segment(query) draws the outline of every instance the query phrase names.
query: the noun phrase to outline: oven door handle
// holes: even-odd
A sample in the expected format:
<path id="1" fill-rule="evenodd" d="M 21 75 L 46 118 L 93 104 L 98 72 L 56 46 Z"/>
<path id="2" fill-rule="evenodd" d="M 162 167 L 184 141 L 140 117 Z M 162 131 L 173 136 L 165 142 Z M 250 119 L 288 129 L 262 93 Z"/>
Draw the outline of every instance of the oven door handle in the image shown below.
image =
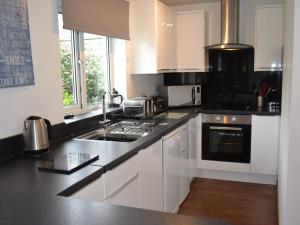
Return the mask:
<path id="1" fill-rule="evenodd" d="M 212 130 L 222 130 L 237 131 L 241 131 L 244 129 L 237 127 L 230 127 L 216 126 L 210 126 L 209 129 Z"/>
<path id="2" fill-rule="evenodd" d="M 236 134 L 228 133 L 220 132 L 217 134 L 224 136 L 238 137 L 244 136 L 242 135 L 244 134 Z"/>

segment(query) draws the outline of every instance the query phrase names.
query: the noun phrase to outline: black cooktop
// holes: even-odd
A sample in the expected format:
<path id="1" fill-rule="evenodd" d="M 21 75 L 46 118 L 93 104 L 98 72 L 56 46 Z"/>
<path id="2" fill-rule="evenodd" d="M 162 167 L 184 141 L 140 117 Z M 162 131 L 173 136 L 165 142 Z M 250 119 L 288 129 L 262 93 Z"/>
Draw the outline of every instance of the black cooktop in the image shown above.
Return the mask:
<path id="1" fill-rule="evenodd" d="M 69 153 L 67 154 L 59 157 L 52 160 L 42 160 L 38 168 L 41 171 L 45 171 L 49 172 L 66 174 L 70 174 L 82 168 L 90 163 L 99 159 L 99 155 L 82 153 Z"/>

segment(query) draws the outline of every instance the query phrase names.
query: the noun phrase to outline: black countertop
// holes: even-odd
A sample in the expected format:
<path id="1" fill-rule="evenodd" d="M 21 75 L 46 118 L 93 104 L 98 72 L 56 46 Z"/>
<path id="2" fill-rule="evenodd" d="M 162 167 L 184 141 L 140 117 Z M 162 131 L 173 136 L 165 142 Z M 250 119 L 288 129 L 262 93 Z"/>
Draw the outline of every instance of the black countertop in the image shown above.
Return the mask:
<path id="1" fill-rule="evenodd" d="M 199 114 L 200 113 L 207 114 L 224 114 L 241 115 L 263 115 L 270 116 L 281 115 L 281 112 L 271 112 L 264 110 L 227 110 L 209 109 L 198 109 Z"/>
<path id="2" fill-rule="evenodd" d="M 105 203 L 85 201 L 59 196 L 57 194 L 86 179 L 101 176 L 103 171 L 102 167 L 94 166 L 87 166 L 80 170 L 70 175 L 56 174 L 37 171 L 38 160 L 30 158 L 19 158 L 7 163 L 0 165 L 0 199 L 0 225 L 17 225 L 21 224 L 40 225 L 112 225 L 138 225 L 143 224 L 148 225 L 162 225 L 166 224 L 179 225 L 185 224 L 212 225 L 226 225 L 227 223 L 216 221 L 205 220 L 198 218 L 173 214 L 126 207 L 110 205 Z"/>
<path id="3" fill-rule="evenodd" d="M 197 115 L 195 111 L 191 110 L 189 114 L 182 118 L 177 120 L 168 120 L 169 124 L 161 127 L 146 137 L 133 143 L 118 143 L 77 140 L 69 140 L 51 147 L 49 152 L 40 158 L 34 158 L 22 156 L 8 162 L 0 164 L 0 224 L 18 225 L 20 224 L 41 225 L 68 225 L 74 224 L 78 225 L 82 224 L 87 225 L 91 224 L 96 225 L 138 225 L 142 224 L 147 225 L 184 224 L 213 225 L 226 225 L 226 222 L 205 220 L 199 218 L 166 213 L 112 205 L 104 203 L 79 200 L 67 197 L 81 188 L 93 180 L 101 176 L 105 171 L 113 168 L 127 159 L 134 155 L 140 150 L 150 145 L 172 130 L 180 126 L 186 122 L 191 118 Z M 94 153 L 99 155 L 99 160 L 69 175 L 60 174 L 38 171 L 38 167 L 40 160 L 56 158 L 69 152 L 73 152 Z"/>

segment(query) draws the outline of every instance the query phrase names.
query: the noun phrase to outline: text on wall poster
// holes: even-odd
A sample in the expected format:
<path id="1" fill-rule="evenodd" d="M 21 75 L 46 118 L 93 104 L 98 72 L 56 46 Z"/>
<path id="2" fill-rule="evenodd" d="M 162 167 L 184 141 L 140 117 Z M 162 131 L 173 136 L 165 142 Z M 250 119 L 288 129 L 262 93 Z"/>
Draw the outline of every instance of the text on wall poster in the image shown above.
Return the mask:
<path id="1" fill-rule="evenodd" d="M 29 26 L 28 19 L 28 11 L 27 0 L 0 0 L 0 88 L 4 88 L 34 85 L 34 78 L 31 47 Z"/>

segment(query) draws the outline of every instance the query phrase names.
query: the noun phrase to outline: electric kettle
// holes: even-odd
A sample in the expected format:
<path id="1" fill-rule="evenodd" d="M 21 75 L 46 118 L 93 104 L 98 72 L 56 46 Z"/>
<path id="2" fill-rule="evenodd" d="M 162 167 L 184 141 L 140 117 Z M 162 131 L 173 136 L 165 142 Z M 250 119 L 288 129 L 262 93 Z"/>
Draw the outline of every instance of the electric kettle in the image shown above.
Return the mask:
<path id="1" fill-rule="evenodd" d="M 23 137 L 25 145 L 24 151 L 35 153 L 39 153 L 45 151 L 49 148 L 49 135 L 51 132 L 51 124 L 49 120 L 36 116 L 29 116 L 24 122 L 23 133 Z"/>

